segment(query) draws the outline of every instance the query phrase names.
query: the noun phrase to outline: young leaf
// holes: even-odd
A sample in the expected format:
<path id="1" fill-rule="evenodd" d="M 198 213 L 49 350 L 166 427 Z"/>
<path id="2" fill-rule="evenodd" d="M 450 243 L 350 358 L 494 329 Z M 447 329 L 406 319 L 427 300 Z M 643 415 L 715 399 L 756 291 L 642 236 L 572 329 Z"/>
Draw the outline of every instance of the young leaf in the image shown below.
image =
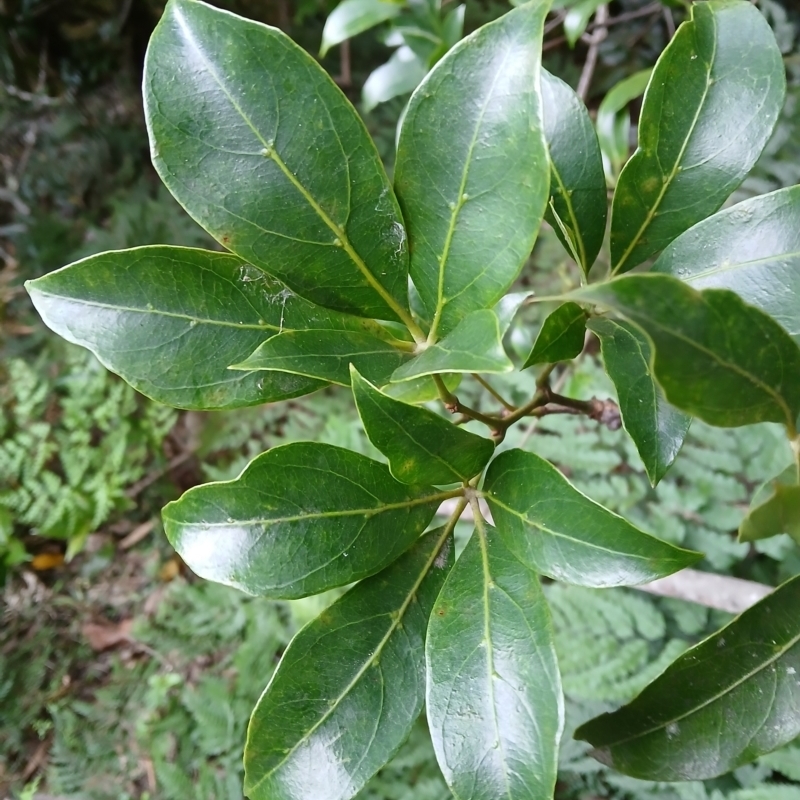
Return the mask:
<path id="1" fill-rule="evenodd" d="M 359 413 L 368 437 L 378 450 L 388 458 L 390 470 L 399 481 L 412 484 L 445 484 L 468 481 L 482 470 L 493 454 L 494 444 L 489 440 L 462 429 L 432 411 L 397 401 L 383 394 L 351 367 L 353 393 Z"/>
<path id="2" fill-rule="evenodd" d="M 399 320 L 407 316 L 407 254 L 401 214 L 371 138 L 358 115 L 335 84 L 315 60 L 280 31 L 191 0 L 170 0 L 151 40 L 145 63 L 144 101 L 154 163 L 165 184 L 187 211 L 227 248 L 278 278 L 299 294 L 316 303 L 368 317 Z"/>
<path id="3" fill-rule="evenodd" d="M 789 534 L 796 542 L 800 543 L 800 484 L 798 480 L 798 467 L 793 463 L 780 474 L 763 485 L 754 497 L 747 515 L 740 525 L 739 532 L 739 541 L 749 542 L 771 537 L 783 533 Z"/>
<path id="4" fill-rule="evenodd" d="M 536 574 L 512 556 L 495 530 L 476 531 L 448 576 L 431 615 L 426 646 L 427 678 L 426 709 L 435 752 L 446 781 L 459 800 L 525 800 L 552 797 L 556 777 L 558 745 L 563 726 L 563 700 L 550 614 Z"/>
<path id="5" fill-rule="evenodd" d="M 373 322 L 314 306 L 256 268 L 231 255 L 179 247 L 155 246 L 98 254 L 26 284 L 32 300 L 46 324 L 66 339 L 90 349 L 106 367 L 122 376 L 130 385 L 153 399 L 179 408 L 200 409 L 232 408 L 286 399 L 307 393 L 325 385 L 317 380 L 283 373 L 263 374 L 232 372 L 227 366 L 246 357 L 260 342 L 282 330 L 318 329 L 378 333 L 381 329 Z"/>
<path id="6" fill-rule="evenodd" d="M 302 597 L 356 581 L 379 571 L 401 555 L 423 531 L 446 494 L 424 486 L 407 486 L 396 481 L 382 464 L 351 451 L 325 444 L 300 442 L 274 448 L 254 459 L 236 480 L 194 487 L 162 510 L 167 538 L 191 569 L 201 577 L 238 588 L 250 594 L 286 598 Z"/>
<path id="7" fill-rule="evenodd" d="M 793 432 L 800 408 L 800 349 L 780 325 L 761 311 L 744 303 L 736 294 L 726 290 L 711 289 L 699 292 L 669 275 L 645 274 L 628 276 L 579 290 L 575 296 L 612 308 L 642 329 L 654 345 L 653 371 L 669 402 L 678 408 L 711 424 L 722 427 L 733 427 L 766 421 L 783 422 Z"/>
<path id="8" fill-rule="evenodd" d="M 667 402 L 651 371 L 652 353 L 647 337 L 637 328 L 629 323 L 594 317 L 587 325 L 599 338 L 606 371 L 616 387 L 623 425 L 636 446 L 652 485 L 656 485 L 663 477 L 676 458 L 690 426 L 691 418 L 676 409 Z"/>
<path id="9" fill-rule="evenodd" d="M 574 252 L 584 273 L 588 273 L 602 245 L 605 232 L 607 208 L 606 186 L 597 136 L 586 108 L 578 96 L 565 82 L 542 69 L 541 84 L 545 132 L 550 162 L 550 194 L 555 211 L 567 232 L 568 242 L 550 207 L 544 215 L 571 256 Z"/>
<path id="10" fill-rule="evenodd" d="M 397 369 L 392 376 L 392 382 L 404 381 L 424 375 L 459 372 L 464 373 L 505 373 L 513 370 L 513 365 L 503 349 L 500 325 L 497 315 L 491 310 L 474 311 L 463 319 L 451 333 L 436 344 L 427 348 L 418 356 Z"/>
<path id="11" fill-rule="evenodd" d="M 327 331 L 301 331 L 285 332 L 271 338 L 259 346 L 250 356 L 240 363 L 232 365 L 233 370 L 261 370 L 287 372 L 319 379 L 347 386 L 350 382 L 349 363 L 353 364 L 375 382 L 382 383 L 388 381 L 393 372 L 409 358 L 408 354 L 395 349 L 391 344 L 370 334 L 347 331 Z"/>
<path id="12" fill-rule="evenodd" d="M 630 114 L 627 108 L 628 104 L 644 92 L 653 70 L 647 69 L 638 72 L 619 82 L 608 92 L 598 107 L 596 120 L 597 136 L 603 160 L 603 167 L 608 181 L 613 185 L 628 156 L 629 150 Z"/>
<path id="13" fill-rule="evenodd" d="M 412 92 L 419 84 L 427 73 L 427 68 L 410 47 L 403 45 L 392 54 L 388 61 L 375 69 L 367 78 L 362 89 L 362 98 L 364 110 L 368 112 L 381 103 L 389 100 L 397 96 Z"/>
<path id="14" fill-rule="evenodd" d="M 652 267 L 653 271 L 674 275 L 698 289 L 723 288 L 735 291 L 747 302 L 775 318 L 800 345 L 800 227 L 800 186 L 794 186 L 746 200 L 701 222 L 683 234 L 664 251 Z"/>
<path id="15" fill-rule="evenodd" d="M 522 369 L 541 363 L 554 363 L 573 359 L 581 353 L 584 343 L 587 314 L 580 306 L 572 302 L 566 302 L 549 314 L 544 321 L 529 356 L 523 365 Z"/>
<path id="16" fill-rule="evenodd" d="M 299 632 L 291 642 L 251 717 L 245 752 L 245 794 L 252 800 L 341 800 L 355 796 L 374 773 L 383 766 L 406 739 L 423 706 L 425 679 L 424 644 L 428 619 L 433 603 L 452 565 L 453 537 L 441 528 L 425 536 L 387 569 L 362 581 Z"/>
<path id="17" fill-rule="evenodd" d="M 580 727 L 574 736 L 594 745 L 593 756 L 618 771 L 638 778 L 661 781 L 703 780 L 717 777 L 785 744 L 800 734 L 800 715 L 796 714 L 800 699 L 800 618 L 796 612 L 800 604 L 800 577 L 793 578 L 714 635 L 687 651 L 628 705 L 611 714 L 603 714 Z"/>
<path id="18" fill-rule="evenodd" d="M 333 10 L 327 18 L 323 29 L 320 56 L 324 57 L 330 48 L 395 17 L 400 14 L 402 7 L 399 3 L 388 0 L 342 0 Z"/>
<path id="19" fill-rule="evenodd" d="M 492 306 L 506 292 L 530 253 L 547 203 L 549 168 L 543 128 L 539 79 L 542 30 L 549 3 L 533 2 L 513 10 L 465 38 L 443 57 L 411 97 L 400 132 L 395 175 L 396 189 L 405 215 L 412 253 L 411 275 L 432 322 L 431 340 L 449 333 L 469 312 Z"/>
<path id="20" fill-rule="evenodd" d="M 604 587 L 641 584 L 671 574 L 697 561 L 701 554 L 675 547 L 645 533 L 588 498 L 570 484 L 553 465 L 533 453 L 512 449 L 500 454 L 489 466 L 484 484 L 484 492 L 498 530 L 509 550 L 529 567 L 556 580 L 583 586 Z"/>
<path id="21" fill-rule="evenodd" d="M 611 261 L 615 272 L 625 272 L 658 252 L 689 227 L 715 212 L 749 172 L 772 133 L 785 97 L 785 73 L 781 54 L 769 25 L 755 6 L 743 0 L 711 0 L 691 5 L 691 19 L 683 23 L 658 60 L 646 92 L 639 125 L 639 147 L 620 175 L 613 203 L 611 227 Z"/>

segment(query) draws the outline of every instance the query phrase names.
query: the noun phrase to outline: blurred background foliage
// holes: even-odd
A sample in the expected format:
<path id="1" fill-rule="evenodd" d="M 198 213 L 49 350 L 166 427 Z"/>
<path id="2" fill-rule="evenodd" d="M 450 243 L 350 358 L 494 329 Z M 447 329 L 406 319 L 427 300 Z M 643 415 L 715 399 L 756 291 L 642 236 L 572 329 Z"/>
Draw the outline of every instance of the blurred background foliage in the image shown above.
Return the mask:
<path id="1" fill-rule="evenodd" d="M 139 91 L 143 54 L 164 0 L 0 0 L 0 585 L 0 798 L 69 798 L 73 800 L 241 800 L 241 749 L 248 715 L 294 631 L 317 613 L 334 595 L 288 603 L 249 598 L 234 590 L 195 580 L 160 535 L 159 507 L 195 483 L 234 477 L 254 454 L 281 442 L 314 438 L 380 457 L 361 432 L 348 392 L 335 387 L 289 403 L 228 413 L 175 412 L 137 395 L 85 352 L 46 332 L 21 289 L 23 281 L 102 250 L 154 243 L 215 247 L 161 186 L 150 164 Z M 576 418 L 550 416 L 536 428 L 515 428 L 504 446 L 525 446 L 553 460 L 582 490 L 669 541 L 705 551 L 705 568 L 771 583 L 800 572 L 797 548 L 785 537 L 740 546 L 734 533 L 756 486 L 790 459 L 785 442 L 770 426 L 723 432 L 696 423 L 676 465 L 656 491 L 650 488 L 635 450 L 625 436 Z M 553 585 L 547 588 L 554 611 L 569 711 L 568 727 L 630 698 L 684 648 L 724 622 L 724 615 L 685 603 L 623 590 L 596 591 Z M 588 107 L 606 124 L 610 183 L 634 138 L 641 88 L 617 87 L 627 78 L 652 66 L 686 12 L 681 2 L 557 0 L 547 26 L 544 66 L 585 92 Z M 396 125 L 409 89 L 461 33 L 470 31 L 508 10 L 501 0 L 467 0 L 462 13 L 454 1 L 402 0 L 380 25 L 330 46 L 321 61 L 360 110 L 391 171 Z M 793 745 L 713 782 L 652 785 L 613 774 L 588 757 L 566 732 L 558 799 L 800 800 L 800 745 Z M 731 201 L 800 182 L 800 10 L 795 0 L 758 0 L 784 53 L 790 86 L 784 113 L 761 161 Z M 446 800 L 450 797 L 435 764 L 423 721 L 398 755 L 363 791 L 361 800 Z M 282 28 L 316 56 L 336 0 L 218 0 L 216 5 Z M 575 279 L 575 267 L 546 225 L 518 288 L 558 289 Z M 577 397 L 613 396 L 613 389 L 590 352 L 565 388 Z M 507 346 L 519 358 L 528 350 L 546 308 L 525 307 L 508 334 Z M 528 399 L 534 379 L 525 373 L 498 379 L 497 385 L 513 402 Z M 488 399 L 466 380 L 458 392 L 478 406 Z M 592 48 L 598 59 L 588 75 L 584 64 Z"/>

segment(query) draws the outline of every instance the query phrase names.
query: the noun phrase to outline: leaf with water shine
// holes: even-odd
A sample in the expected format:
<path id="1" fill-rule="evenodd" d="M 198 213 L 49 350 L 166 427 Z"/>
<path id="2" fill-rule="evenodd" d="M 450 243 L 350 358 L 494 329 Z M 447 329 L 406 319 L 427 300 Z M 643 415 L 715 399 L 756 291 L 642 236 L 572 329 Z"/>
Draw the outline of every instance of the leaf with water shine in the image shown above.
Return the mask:
<path id="1" fill-rule="evenodd" d="M 402 6 L 398 3 L 387 0 L 342 0 L 327 17 L 323 30 L 320 56 L 324 57 L 330 48 L 380 24 L 398 16 L 402 10 Z"/>
<path id="2" fill-rule="evenodd" d="M 785 70 L 779 49 L 769 25 L 755 6 L 743 0 L 711 0 L 691 5 L 691 18 L 682 24 L 656 64 L 646 92 L 639 123 L 639 146 L 619 177 L 613 202 L 610 241 L 612 268 L 618 272 L 625 272 L 658 252 L 693 225 L 716 211 L 746 176 L 769 140 L 783 104 L 785 92 Z"/>
<path id="3" fill-rule="evenodd" d="M 488 309 L 474 312 L 464 318 L 450 334 L 395 371 L 391 378 L 393 382 L 405 381 L 424 375 L 444 373 L 505 373 L 513 370 L 513 365 L 502 346 L 502 333 L 499 320 L 495 312 Z"/>
<path id="4" fill-rule="evenodd" d="M 557 308 L 546 317 L 535 341 L 531 352 L 523 365 L 522 369 L 541 363 L 553 363 L 574 359 L 583 351 L 587 314 L 577 303 L 567 302 Z"/>
<path id="5" fill-rule="evenodd" d="M 800 614 L 800 577 L 794 577 L 715 634 L 683 654 L 666 671 L 629 704 L 615 712 L 599 716 L 577 729 L 575 737 L 590 742 L 595 748 L 592 755 L 621 773 L 648 780 L 665 781 L 701 780 L 715 778 L 784 745 L 800 734 Z"/>
<path id="6" fill-rule="evenodd" d="M 552 797 L 556 778 L 558 746 L 563 726 L 563 699 L 550 613 L 536 573 L 514 558 L 494 529 L 475 531 L 449 575 L 431 613 L 426 647 L 427 679 L 426 711 L 436 756 L 447 783 L 459 800 L 526 800 Z"/>
<path id="7" fill-rule="evenodd" d="M 602 245 L 606 225 L 607 205 L 606 186 L 598 140 L 586 107 L 576 93 L 565 82 L 542 69 L 541 82 L 545 132 L 548 148 L 551 174 L 550 189 L 552 202 L 556 213 L 566 229 L 567 239 L 549 206 L 545 217 L 570 255 L 575 254 L 584 274 L 588 273 Z"/>
<path id="8" fill-rule="evenodd" d="M 299 298 L 274 279 L 233 255 L 179 247 L 154 246 L 98 254 L 27 283 L 29 295 L 46 324 L 61 336 L 92 351 L 102 363 L 148 397 L 179 408 L 198 409 L 234 408 L 296 397 L 325 385 L 321 381 L 284 373 L 230 372 L 228 365 L 246 357 L 261 341 L 283 330 L 321 329 L 378 333 L 380 328 L 373 322 L 321 308 Z"/>
<path id="9" fill-rule="evenodd" d="M 532 249 L 547 202 L 549 172 L 539 84 L 542 32 L 548 2 L 531 2 L 476 30 L 452 48 L 438 63 L 412 95 L 400 132 L 395 173 L 396 189 L 407 225 L 412 255 L 410 273 L 433 326 L 434 337 L 446 335 L 470 312 L 495 305 L 513 282 Z"/>
<path id="10" fill-rule="evenodd" d="M 798 468 L 796 464 L 792 464 L 776 477 L 766 482 L 758 491 L 754 497 L 749 510 L 739 529 L 739 541 L 750 542 L 785 533 L 789 534 L 796 542 L 800 543 L 800 483 L 798 479 Z"/>
<path id="11" fill-rule="evenodd" d="M 313 330 L 284 332 L 269 339 L 258 347 L 250 356 L 240 363 L 232 365 L 233 370 L 260 370 L 286 372 L 319 379 L 346 386 L 350 384 L 349 364 L 353 364 L 373 381 L 380 383 L 388 381 L 394 371 L 408 359 L 409 355 L 394 348 L 391 344 L 370 334 L 350 331 Z"/>
<path id="12" fill-rule="evenodd" d="M 353 392 L 359 414 L 368 437 L 375 447 L 388 458 L 390 471 L 401 482 L 415 484 L 448 484 L 468 481 L 482 470 L 494 453 L 494 445 L 491 441 L 458 427 L 434 412 L 395 400 L 382 393 L 351 366 Z"/>
<path id="13" fill-rule="evenodd" d="M 353 797 L 405 741 L 423 706 L 425 682 L 424 641 L 431 608 L 453 562 L 453 539 L 441 528 L 426 535 L 387 569 L 357 584 L 294 637 L 252 715 L 245 750 L 245 794 L 252 800 L 339 800 Z"/>
<path id="14" fill-rule="evenodd" d="M 427 73 L 426 66 L 409 46 L 403 45 L 392 54 L 387 62 L 376 68 L 367 78 L 362 89 L 362 99 L 364 111 L 369 112 L 379 104 L 398 96 L 412 92 L 419 84 Z"/>
<path id="15" fill-rule="evenodd" d="M 144 88 L 145 112 L 155 167 L 166 185 L 188 212 L 224 246 L 282 281 L 311 302 L 368 317 L 400 320 L 407 312 L 407 261 L 406 236 L 400 211 L 374 145 L 355 109 L 316 61 L 280 31 L 193 0 L 170 0 L 150 42 L 145 63 Z"/>
<path id="16" fill-rule="evenodd" d="M 715 426 L 734 427 L 768 421 L 784 423 L 792 432 L 800 409 L 800 349 L 780 325 L 761 311 L 744 303 L 739 296 L 727 290 L 711 289 L 698 292 L 672 276 L 660 274 L 637 274 L 578 290 L 573 296 L 611 308 L 643 330 L 653 346 L 653 372 L 668 401 L 678 408 Z"/>
<path id="17" fill-rule="evenodd" d="M 699 223 L 676 239 L 661 255 L 653 266 L 652 271 L 674 275 L 697 289 L 720 288 L 733 290 L 748 303 L 760 309 L 778 321 L 800 346 L 800 223 L 800 186 L 794 186 L 744 201 Z"/>
<path id="18" fill-rule="evenodd" d="M 622 518 L 594 502 L 570 484 L 553 465 L 533 453 L 512 449 L 502 453 L 492 461 L 487 472 L 483 490 L 499 533 L 512 553 L 531 568 L 556 580 L 581 586 L 604 587 L 642 584 L 671 574 L 696 562 L 702 554 L 675 547 L 641 531 Z"/>
<path id="19" fill-rule="evenodd" d="M 386 466 L 352 451 L 320 443 L 299 442 L 276 447 L 255 458 L 236 480 L 197 486 L 163 509 L 166 537 L 186 563 L 199 576 L 252 594 L 295 599 L 347 584 L 378 572 L 404 552 L 426 527 L 446 493 L 424 486 L 409 486 L 395 481 Z"/>
<path id="20" fill-rule="evenodd" d="M 605 369 L 616 388 L 623 425 L 636 446 L 652 485 L 656 485 L 663 477 L 676 458 L 690 426 L 691 418 L 670 405 L 666 400 L 652 373 L 651 365 L 652 359 L 651 346 L 645 335 L 631 323 L 604 318 L 593 318 L 586 326 L 596 334 L 600 342 Z"/>

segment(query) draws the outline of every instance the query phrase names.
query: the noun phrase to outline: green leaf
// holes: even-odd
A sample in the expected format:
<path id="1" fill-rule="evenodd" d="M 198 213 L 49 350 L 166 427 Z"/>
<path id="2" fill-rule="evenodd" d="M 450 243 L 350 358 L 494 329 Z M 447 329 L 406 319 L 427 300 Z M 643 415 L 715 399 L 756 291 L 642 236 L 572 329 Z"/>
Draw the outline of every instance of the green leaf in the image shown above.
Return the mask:
<path id="1" fill-rule="evenodd" d="M 551 617 L 536 574 L 514 558 L 494 529 L 476 531 L 450 573 L 436 602 L 430 619 L 426 649 L 427 673 L 427 716 L 437 759 L 448 784 L 459 800 L 526 800 L 552 797 L 556 778 L 558 745 L 563 726 L 564 708 Z"/>
<path id="2" fill-rule="evenodd" d="M 368 437 L 378 450 L 388 458 L 390 471 L 401 482 L 415 484 L 447 484 L 468 481 L 482 470 L 494 453 L 494 444 L 489 440 L 462 429 L 432 411 L 397 401 L 383 394 L 351 367 L 353 393 L 360 416 Z"/>
<path id="3" fill-rule="evenodd" d="M 374 70 L 368 77 L 364 84 L 362 92 L 363 107 L 366 112 L 370 111 L 379 104 L 387 101 L 397 96 L 412 92 L 419 84 L 427 73 L 427 69 L 414 52 L 408 46 L 401 46 L 391 56 L 388 61 Z"/>
<path id="4" fill-rule="evenodd" d="M 231 367 L 235 370 L 261 370 L 287 372 L 319 379 L 346 386 L 350 384 L 349 367 L 351 363 L 377 383 L 387 382 L 394 371 L 408 359 L 408 354 L 395 349 L 391 344 L 370 334 L 347 331 L 317 330 L 285 332 L 271 338 L 262 344 L 245 360 Z"/>
<path id="5" fill-rule="evenodd" d="M 669 275 L 646 274 L 622 277 L 607 283 L 578 290 L 573 296 L 612 308 L 644 331 L 654 346 L 653 371 L 668 401 L 676 407 L 715 426 L 733 427 L 767 421 L 784 423 L 792 432 L 800 409 L 800 349 L 780 325 L 758 309 L 747 305 L 735 294 L 726 290 L 711 289 L 699 292 Z"/>
<path id="6" fill-rule="evenodd" d="M 677 456 L 690 426 L 691 418 L 676 409 L 667 402 L 653 376 L 651 368 L 652 356 L 650 343 L 642 332 L 631 324 L 603 318 L 590 319 L 587 327 L 598 336 L 606 371 L 616 387 L 623 425 L 635 444 L 653 487 L 661 480 Z"/>
<path id="7" fill-rule="evenodd" d="M 201 577 L 238 588 L 250 594 L 286 598 L 302 597 L 356 581 L 379 571 L 403 553 L 427 526 L 442 499 L 450 495 L 427 487 L 403 485 L 394 479 L 386 466 L 354 452 L 325 444 L 300 442 L 274 448 L 254 459 L 236 480 L 195 487 L 163 509 L 166 536 L 190 568 Z"/>
<path id="8" fill-rule="evenodd" d="M 596 120 L 597 136 L 603 160 L 604 171 L 609 182 L 613 185 L 628 156 L 629 150 L 630 114 L 627 108 L 628 104 L 644 92 L 653 70 L 647 69 L 638 72 L 619 82 L 608 92 L 598 107 Z"/>
<path id="9" fill-rule="evenodd" d="M 735 291 L 747 302 L 774 317 L 800 345 L 800 227 L 800 186 L 794 186 L 744 201 L 701 222 L 679 237 L 662 253 L 653 266 L 653 271 L 674 275 L 698 289 L 723 288 Z"/>
<path id="10" fill-rule="evenodd" d="M 655 254 L 688 228 L 716 211 L 750 171 L 772 133 L 785 97 L 785 73 L 781 54 L 769 25 L 755 6 L 744 0 L 711 0 L 691 5 L 691 20 L 684 22 L 658 60 L 646 92 L 639 125 L 639 147 L 620 175 L 613 203 L 611 230 L 611 263 L 616 272 L 625 272 Z"/>
<path id="11" fill-rule="evenodd" d="M 701 554 L 672 546 L 641 531 L 620 517 L 591 500 L 570 484 L 553 465 L 533 453 L 512 449 L 501 454 L 489 465 L 483 489 L 498 531 L 513 554 L 531 568 L 556 580 L 583 586 L 604 587 L 641 584 L 671 574 L 697 561 Z"/>
<path id="12" fill-rule="evenodd" d="M 402 4 L 389 0 L 342 0 L 333 10 L 327 18 L 323 29 L 320 56 L 324 57 L 330 48 L 399 15 L 402 10 Z"/>
<path id="13" fill-rule="evenodd" d="M 551 173 L 550 188 L 552 202 L 556 213 L 566 229 L 566 236 L 550 208 L 544 215 L 570 255 L 575 254 L 584 274 L 588 273 L 602 245 L 605 232 L 607 209 L 606 187 L 598 139 L 586 108 L 578 96 L 565 82 L 542 69 L 541 80 L 545 133 L 548 146 Z"/>
<path id="14" fill-rule="evenodd" d="M 447 336 L 395 371 L 391 378 L 393 382 L 405 381 L 424 375 L 447 373 L 505 373 L 513 370 L 513 365 L 503 349 L 500 323 L 496 313 L 490 310 L 472 312 Z"/>
<path id="15" fill-rule="evenodd" d="M 563 25 L 565 36 L 571 49 L 585 32 L 591 18 L 597 10 L 606 0 L 580 0 L 570 7 L 564 19 Z"/>
<path id="16" fill-rule="evenodd" d="M 800 681 L 797 676 L 800 671 L 800 578 L 796 576 L 709 638 L 687 651 L 628 705 L 611 714 L 605 714 L 587 722 L 576 731 L 576 737 L 590 742 L 595 748 L 593 755 L 619 772 L 648 780 L 671 781 L 713 779 L 793 740 L 800 732 Z"/>
<path id="17" fill-rule="evenodd" d="M 776 477 L 768 481 L 761 487 L 754 497 L 749 510 L 739 529 L 739 541 L 750 542 L 785 533 L 789 534 L 796 542 L 800 543 L 800 484 L 797 465 L 792 464 Z"/>
<path id="18" fill-rule="evenodd" d="M 404 742 L 423 706 L 425 679 L 424 644 L 430 610 L 452 564 L 453 537 L 441 528 L 424 537 L 382 573 L 360 582 L 297 634 L 283 656 L 277 670 L 252 714 L 245 753 L 245 792 L 251 800 L 337 800 L 353 797 Z"/>
<path id="19" fill-rule="evenodd" d="M 541 363 L 553 363 L 574 359 L 583 351 L 587 314 L 580 306 L 572 302 L 566 302 L 557 308 L 546 317 L 534 343 L 531 353 L 523 365 L 522 369 Z"/>
<path id="20" fill-rule="evenodd" d="M 540 2 L 518 7 L 462 40 L 440 60 L 411 98 L 400 132 L 395 175 L 396 187 L 406 221 L 412 254 L 411 275 L 432 323 L 431 340 L 448 333 L 470 312 L 495 305 L 516 278 L 534 243 L 548 198 L 548 163 L 543 128 L 539 81 L 542 29 L 549 3 Z"/>
<path id="21" fill-rule="evenodd" d="M 367 317 L 403 320 L 407 315 L 407 250 L 402 217 L 374 145 L 356 111 L 316 61 L 280 31 L 191 0 L 170 0 L 151 40 L 145 63 L 144 100 L 154 164 L 165 184 L 186 210 L 224 246 L 283 281 L 297 293 L 316 303 Z"/>
<path id="22" fill-rule="evenodd" d="M 321 329 L 380 332 L 376 323 L 313 306 L 261 271 L 232 255 L 177 247 L 155 246 L 98 254 L 26 284 L 32 300 L 46 324 L 64 338 L 91 350 L 106 366 L 148 397 L 179 408 L 202 409 L 232 408 L 286 399 L 313 391 L 324 384 L 319 381 L 281 373 L 269 375 L 229 371 L 228 365 L 246 357 L 260 342 L 282 330 Z"/>

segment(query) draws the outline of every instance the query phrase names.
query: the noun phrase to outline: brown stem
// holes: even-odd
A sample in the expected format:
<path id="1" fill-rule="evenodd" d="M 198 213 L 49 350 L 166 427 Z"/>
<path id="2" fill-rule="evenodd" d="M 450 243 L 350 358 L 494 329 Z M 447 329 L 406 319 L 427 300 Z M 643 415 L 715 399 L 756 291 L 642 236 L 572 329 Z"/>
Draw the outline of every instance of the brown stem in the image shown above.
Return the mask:
<path id="1" fill-rule="evenodd" d="M 500 432 L 504 432 L 503 420 L 500 418 L 484 414 L 460 402 L 458 398 L 448 390 L 441 376 L 435 374 L 431 376 L 437 387 L 441 399 L 448 411 L 453 414 L 461 414 L 477 421 L 479 421 L 491 428 L 493 432 L 493 436 L 497 436 Z"/>

